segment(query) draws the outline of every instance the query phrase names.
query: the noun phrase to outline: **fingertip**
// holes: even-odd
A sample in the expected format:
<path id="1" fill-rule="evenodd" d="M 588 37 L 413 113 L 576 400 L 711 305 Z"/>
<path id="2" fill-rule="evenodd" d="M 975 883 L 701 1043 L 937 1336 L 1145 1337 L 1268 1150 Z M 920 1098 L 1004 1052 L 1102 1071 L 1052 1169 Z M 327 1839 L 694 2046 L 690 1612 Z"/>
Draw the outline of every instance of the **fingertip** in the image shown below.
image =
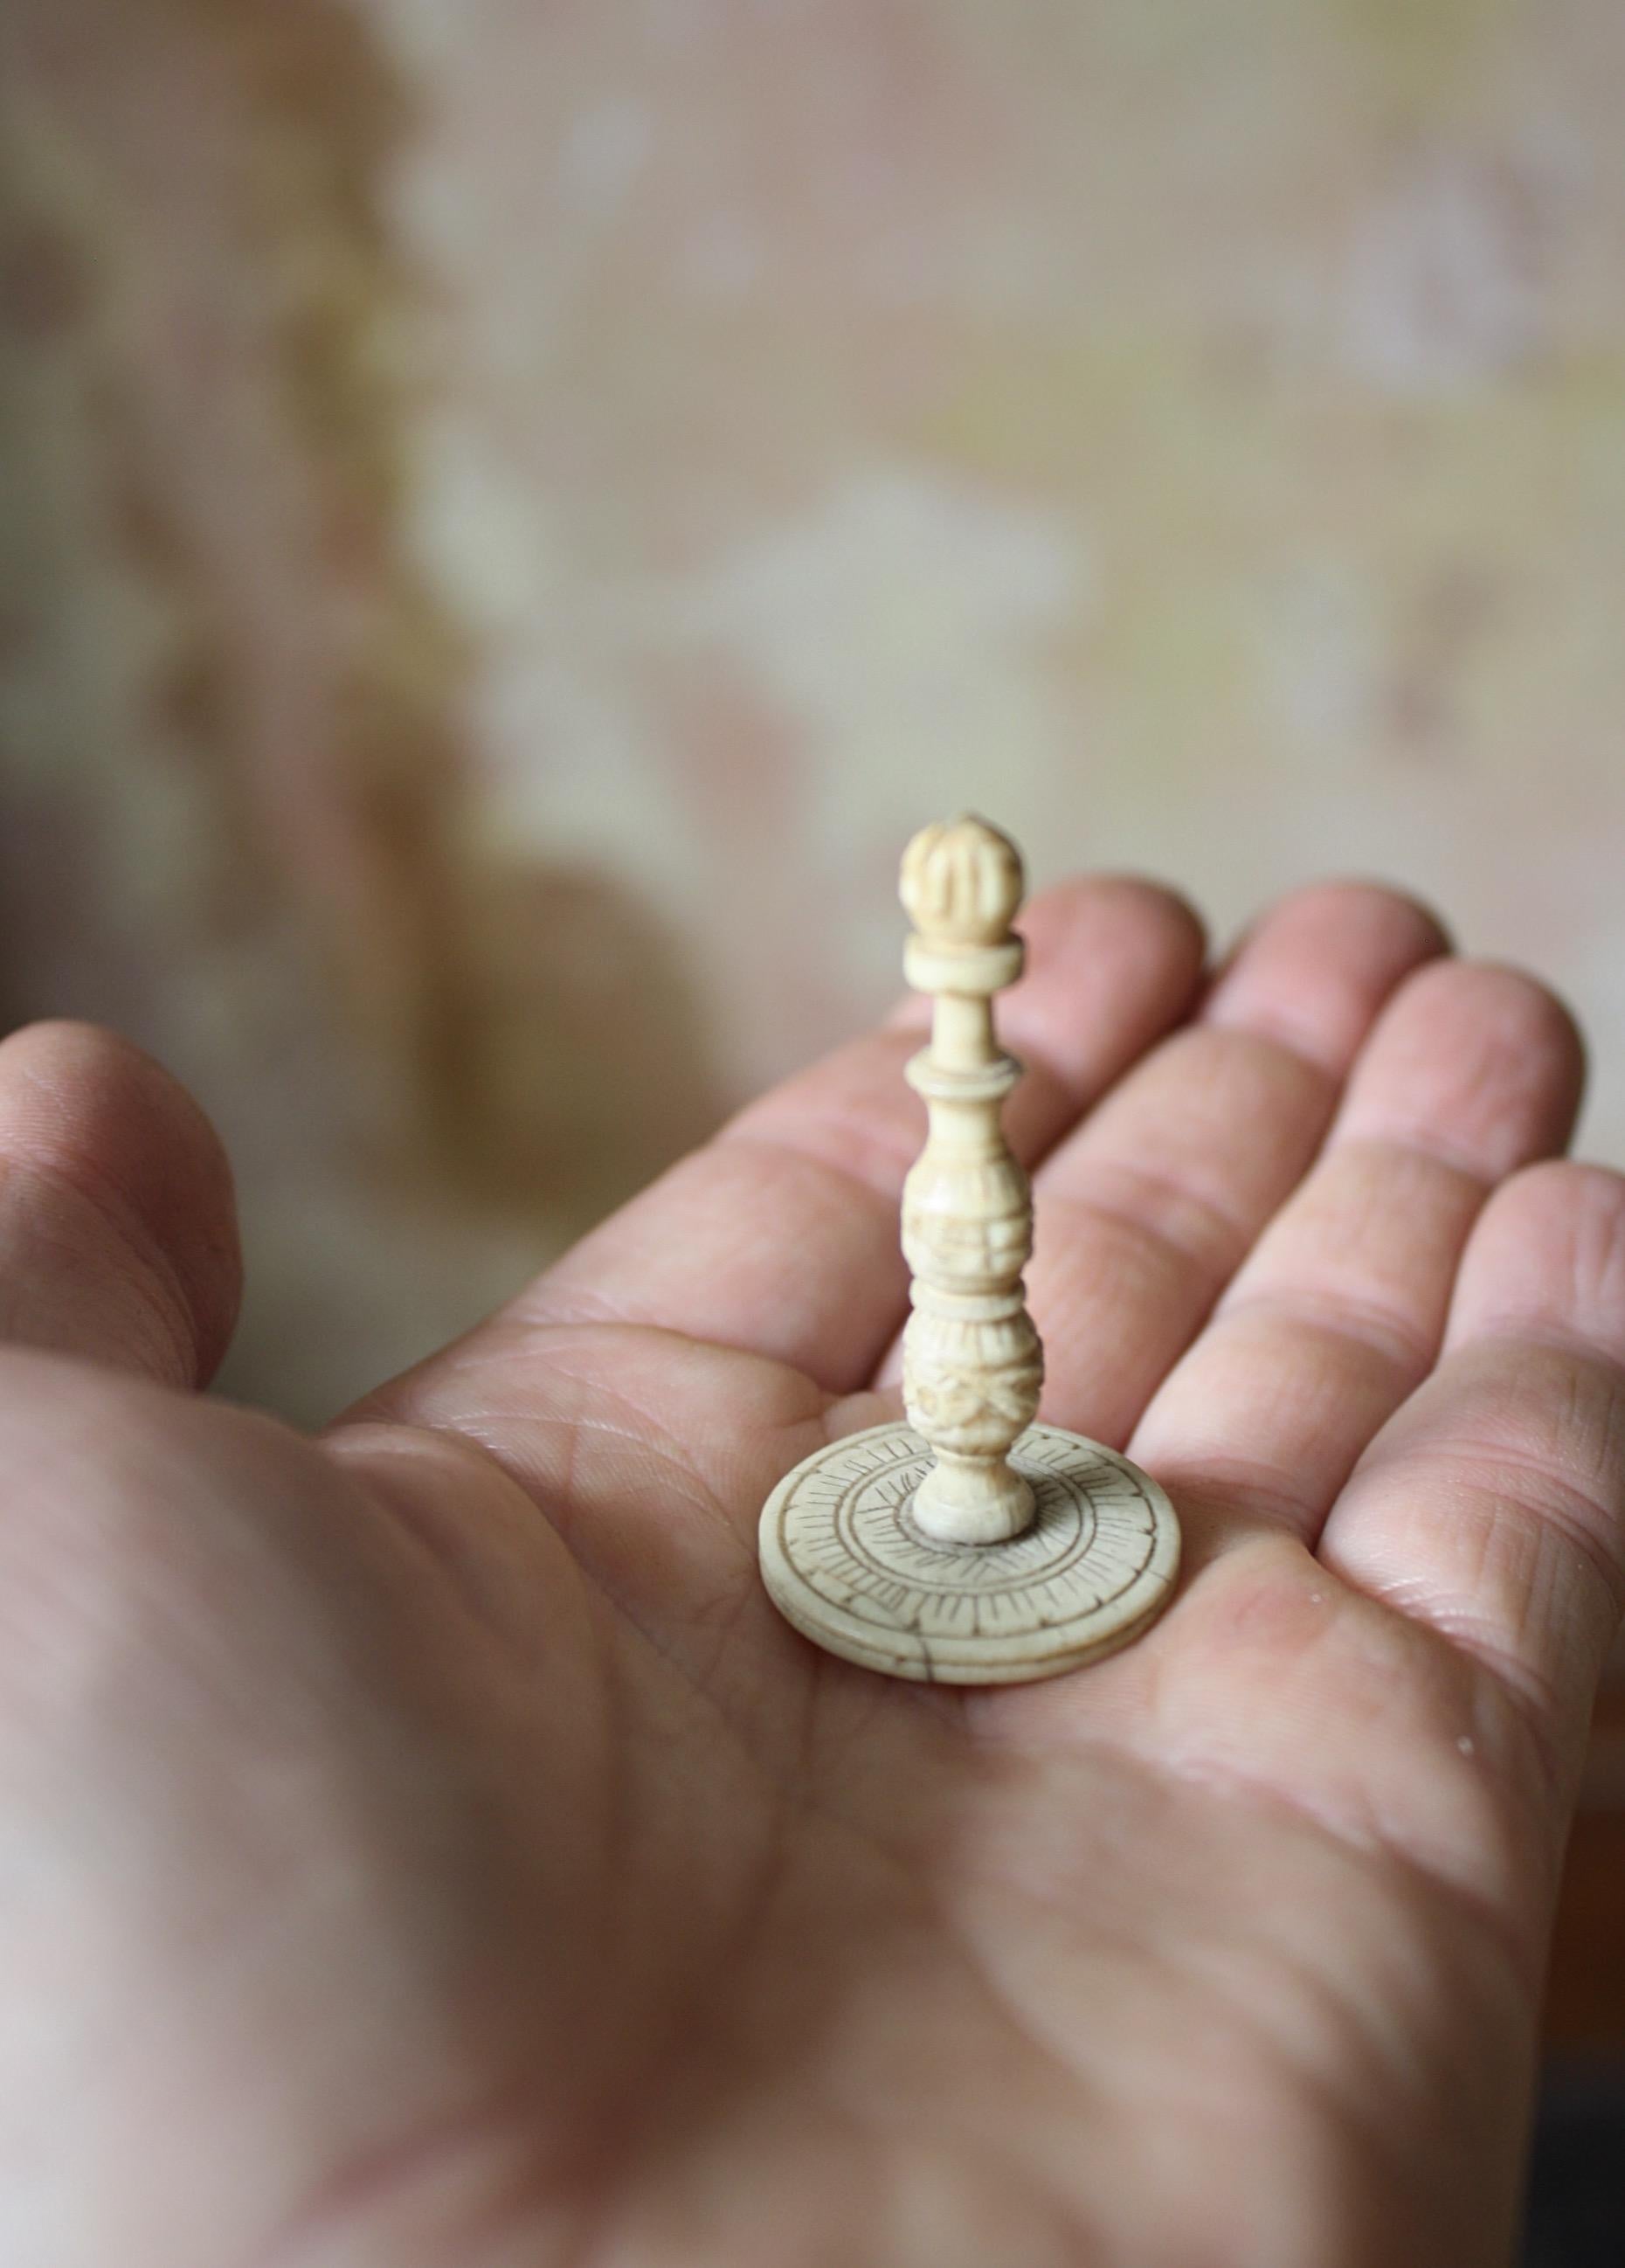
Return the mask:
<path id="1" fill-rule="evenodd" d="M 1129 873 L 1075 874 L 1037 893 L 1018 915 L 1014 925 L 1026 947 L 1024 976 L 1000 1006 L 1000 1017 L 1047 1027 L 1078 998 L 1078 988 L 1064 982 L 1074 971 L 1092 996 L 1103 984 L 1146 1001 L 1148 1011 L 1163 1027 L 1192 1001 L 1204 968 L 1208 946 L 1207 927 L 1199 911 L 1179 890 L 1156 879 Z M 913 1029 L 929 1028 L 932 1004 L 921 994 L 908 993 L 898 1001 L 887 1019 L 888 1026 Z"/>
<path id="2" fill-rule="evenodd" d="M 1158 878 L 1127 873 L 1099 873 L 1071 877 L 1037 894 L 1017 924 L 1028 940 L 1029 958 L 1040 952 L 1048 956 L 1085 941 L 1110 950 L 1115 939 L 1123 940 L 1123 947 L 1165 957 L 1173 968 L 1201 968 L 1207 948 L 1207 927 L 1199 911 L 1180 891 Z"/>
<path id="3" fill-rule="evenodd" d="M 1379 1019 L 1357 1071 L 1340 1133 L 1358 1135 L 1370 1124 L 1392 1139 L 1416 1138 L 1442 1150 L 1452 1128 L 1470 1169 L 1490 1182 L 1567 1143 L 1578 1111 L 1585 1082 L 1585 1054 L 1582 1035 L 1567 1006 L 1548 986 L 1524 971 L 1491 961 L 1447 960 L 1420 968 L 1400 986 Z"/>
<path id="4" fill-rule="evenodd" d="M 1020 1044 L 1060 1062 L 1076 1053 L 1079 1017 L 1099 1014 L 1099 1004 L 1110 1000 L 1118 1017 L 1129 1016 L 1114 1070 L 1120 1071 L 1190 1011 L 1201 980 L 1207 947 L 1206 930 L 1199 914 L 1179 892 L 1159 882 L 1136 876 L 1108 874 L 1075 877 L 1040 894 L 1018 924 L 1026 941 L 1026 976 L 1012 993 L 1002 1017 Z"/>
<path id="5" fill-rule="evenodd" d="M 1566 1104 L 1570 1131 L 1583 1100 L 1589 1068 L 1589 1050 L 1585 1033 L 1568 1002 L 1542 979 L 1513 964 L 1482 960 L 1463 965 L 1478 971 L 1485 983 L 1497 985 L 1503 1000 L 1504 1044 L 1523 1048 L 1533 1069 L 1543 1071 L 1560 1086 Z"/>
<path id="6" fill-rule="evenodd" d="M 1377 936 L 1393 942 L 1393 948 L 1415 961 L 1450 953 L 1454 947 L 1451 931 L 1440 913 L 1419 895 L 1379 876 L 1332 875 L 1317 878 L 1284 892 L 1250 924 L 1228 958 L 1232 963 L 1266 927 L 1295 933 L 1305 939 L 1327 934 Z"/>
<path id="7" fill-rule="evenodd" d="M 1281 1042 L 1341 1076 L 1383 1003 L 1413 970 L 1449 953 L 1451 941 L 1442 923 L 1425 905 L 1407 893 L 1382 883 L 1335 878 L 1305 886 L 1279 900 L 1250 927 L 1222 967 L 1203 1009 L 1204 1020 L 1219 1027 L 1241 1027 Z"/>
<path id="8" fill-rule="evenodd" d="M 1470 1337 L 1516 1336 L 1576 1342 L 1614 1362 L 1625 1362 L 1625 1175 L 1604 1165 L 1552 1159 L 1527 1167 L 1505 1181 L 1487 1204 L 1469 1242 L 1460 1273 L 1447 1344 L 1455 1345 Z"/>
<path id="9" fill-rule="evenodd" d="M 187 1383 L 211 1375 L 230 1340 L 240 1298 L 241 1268 L 232 1176 L 224 1146 L 202 1108 L 173 1075 L 134 1043 L 107 1028 L 70 1020 L 26 1026 L 0 1042 L 0 1164 L 27 1182 L 27 1204 L 10 1210 L 8 1335 L 76 1351 L 107 1353 L 126 1336 L 139 1367 L 187 1371 Z M 161 1353 L 178 1322 L 190 1347 Z M 136 1312 L 143 1304 L 162 1319 L 157 1334 Z"/>
<path id="10" fill-rule="evenodd" d="M 1522 1047 L 1577 1079 L 1584 1070 L 1586 1054 L 1585 1037 L 1569 1005 L 1543 980 L 1522 967 L 1488 957 L 1452 960 L 1418 970 L 1404 987 L 1404 996 L 1454 995 L 1471 1001 L 1481 1013 L 1491 1011 L 1504 1045 Z"/>

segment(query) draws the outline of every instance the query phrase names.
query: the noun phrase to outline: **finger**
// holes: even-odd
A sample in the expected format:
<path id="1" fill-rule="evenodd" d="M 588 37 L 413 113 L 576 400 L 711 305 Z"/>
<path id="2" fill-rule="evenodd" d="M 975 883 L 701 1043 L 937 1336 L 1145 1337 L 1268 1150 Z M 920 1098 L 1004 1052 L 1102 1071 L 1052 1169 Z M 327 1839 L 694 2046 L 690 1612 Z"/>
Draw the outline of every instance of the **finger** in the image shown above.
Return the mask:
<path id="1" fill-rule="evenodd" d="M 230 1171 L 217 1137 L 189 1095 L 155 1063 L 114 1035 L 86 1026 L 50 1022 L 25 1028 L 0 1044 L 0 1341 L 79 1355 L 180 1386 L 203 1382 L 223 1355 L 236 1315 L 241 1274 Z"/>
<path id="2" fill-rule="evenodd" d="M 1157 1385 L 1186 1347 L 1257 1235 L 1308 1166 L 1334 1111 L 1344 1076 L 1374 1017 L 1404 976 L 1445 948 L 1437 924 L 1408 900 L 1370 886 L 1335 884 L 1290 897 L 1255 928 L 1210 999 L 1200 1023 L 1175 1035 L 1124 1081 L 1086 1124 L 1054 1152 L 1037 1177 L 1037 1256 L 1029 1278 L 1033 1312 L 1047 1344 L 1047 1418 L 1114 1444 L 1125 1441 Z"/>
<path id="3" fill-rule="evenodd" d="M 1524 1762 L 1561 1800 L 1625 1596 L 1625 1178 L 1599 1167 L 1548 1163 L 1511 1180 L 1487 1205 L 1463 1259 L 1439 1368 L 1377 1437 L 1329 1517 L 1320 1542 L 1321 1560 L 1353 1585 L 1430 1627 L 1486 1666 L 1530 1743 Z"/>
<path id="4" fill-rule="evenodd" d="M 1569 1013 L 1543 987 L 1511 970 L 1446 961 L 1414 975 L 1390 1003 L 1359 1059 L 1325 1152 L 1234 1279 L 1212 1322 L 1156 1395 L 1135 1439 L 1134 1452 L 1176 1496 L 1185 1514 L 1203 1509 L 1220 1530 L 1264 1519 L 1311 1540 L 1368 1440 L 1433 1366 L 1457 1267 L 1473 1223 L 1491 1188 L 1511 1169 L 1562 1148 L 1571 1131 L 1583 1079 L 1582 1045 Z"/>
<path id="5" fill-rule="evenodd" d="M 775 1090 L 577 1248 L 509 1312 L 503 1328 L 611 1318 L 658 1325 L 715 1343 L 751 1349 L 797 1366 L 835 1392 L 864 1383 L 907 1308 L 907 1278 L 899 1247 L 898 1211 L 903 1177 L 923 1140 L 923 1108 L 902 1079 L 903 1064 L 919 1046 L 923 1003 L 913 1012 Z M 1027 1160 L 1037 1160 L 1123 1070 L 1188 1009 L 1200 977 L 1203 945 L 1197 919 L 1177 897 L 1143 882 L 1103 879 L 1073 884 L 1036 901 L 1024 922 L 1031 974 L 1010 993 L 1001 1034 L 1029 1067 L 1010 1129 Z"/>

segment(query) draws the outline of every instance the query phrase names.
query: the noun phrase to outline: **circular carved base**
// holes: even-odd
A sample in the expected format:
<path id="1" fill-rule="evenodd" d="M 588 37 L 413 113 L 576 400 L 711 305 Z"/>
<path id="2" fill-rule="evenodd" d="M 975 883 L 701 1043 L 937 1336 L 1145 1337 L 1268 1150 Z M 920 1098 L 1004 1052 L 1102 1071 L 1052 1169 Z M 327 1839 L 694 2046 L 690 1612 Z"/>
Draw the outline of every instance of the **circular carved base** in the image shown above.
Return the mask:
<path id="1" fill-rule="evenodd" d="M 847 1437 L 798 1464 L 771 1494 L 761 1513 L 759 1551 L 765 1586 L 785 1618 L 826 1650 L 886 1674 L 925 1682 L 988 1685 L 1035 1680 L 1070 1669 L 1124 1645 L 1155 1616 L 1170 1595 L 1180 1557 L 1180 1528 L 1166 1495 L 1140 1469 L 1107 1447 L 1051 1426 L 1032 1425 L 1010 1460 L 1033 1486 L 1037 1517 L 1026 1533 L 1006 1543 L 980 1545 L 937 1543 L 911 1520 L 910 1500 L 933 1459 L 922 1437 L 899 1422 Z"/>

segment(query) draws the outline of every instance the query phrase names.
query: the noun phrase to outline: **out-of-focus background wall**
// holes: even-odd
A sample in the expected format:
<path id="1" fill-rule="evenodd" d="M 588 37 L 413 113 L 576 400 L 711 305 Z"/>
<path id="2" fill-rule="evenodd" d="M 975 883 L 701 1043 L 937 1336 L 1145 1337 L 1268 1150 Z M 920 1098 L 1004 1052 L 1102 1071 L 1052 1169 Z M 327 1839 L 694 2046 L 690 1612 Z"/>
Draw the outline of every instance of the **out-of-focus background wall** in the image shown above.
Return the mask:
<path id="1" fill-rule="evenodd" d="M 1163 871 L 1233 925 L 1260 897 L 1327 868 L 1386 873 L 1443 902 L 1474 949 L 1530 959 L 1572 992 L 1600 1042 L 1589 1145 L 1625 1160 L 1625 8 L 1611 0 L 7 0 L 0 15 L 0 312 L 7 335 L 0 616 L 0 1012 L 110 1017 L 165 1056 L 216 1113 L 238 1159 L 254 1278 L 229 1387 L 311 1418 L 464 1322 L 761 1082 L 875 1012 L 895 986 L 894 858 L 916 822 L 969 801 L 1020 835 L 1040 879 L 1084 860 Z M 1598 2033 L 1597 1948 L 1613 1943 L 1625 1846 L 1598 1822 L 1554 2008 L 1576 2040 Z M 1594 1767 L 1625 1789 L 1625 1736 Z"/>
<path id="2" fill-rule="evenodd" d="M 6 326 L 0 1007 L 111 1015 L 187 1075 L 226 1127 L 240 1170 L 255 1278 L 230 1385 L 311 1417 L 461 1322 L 754 1086 L 875 1011 L 895 985 L 894 857 L 919 820 L 969 800 L 1017 831 L 1041 877 L 1085 859 L 1171 873 L 1230 924 L 1263 895 L 1327 867 L 1388 873 L 1445 903 L 1474 948 L 1527 957 L 1568 984 L 1602 1039 L 1591 1144 L 1625 1157 L 1625 9 L 1587 0 L 5 0 L 0 291 Z"/>

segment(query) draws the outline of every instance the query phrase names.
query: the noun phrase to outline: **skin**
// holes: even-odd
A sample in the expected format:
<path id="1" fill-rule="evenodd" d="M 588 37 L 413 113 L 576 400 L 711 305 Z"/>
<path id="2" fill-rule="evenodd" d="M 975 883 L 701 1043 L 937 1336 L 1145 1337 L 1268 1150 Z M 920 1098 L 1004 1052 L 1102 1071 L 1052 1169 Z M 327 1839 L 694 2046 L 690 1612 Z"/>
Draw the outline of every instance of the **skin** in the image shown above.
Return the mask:
<path id="1" fill-rule="evenodd" d="M 1571 1021 L 1527 976 L 1452 959 L 1430 917 L 1383 890 L 1328 885 L 1276 907 L 1214 979 L 1189 910 L 1147 885 L 1096 879 L 1040 900 L 1002 1028 L 1031 1069 L 1009 1116 L 1040 1192 L 1033 1304 L 1048 1347 L 1046 1418 L 1131 1448 L 1175 1498 L 1187 1536 L 1179 1596 L 1140 1643 L 1069 1678 L 976 1694 L 891 1683 L 820 1655 L 776 1617 L 754 1569 L 757 1509 L 793 1461 L 896 1410 L 897 1197 L 921 1121 L 899 1071 L 919 1032 L 912 1012 L 759 1102 L 474 1334 L 385 1388 L 316 1440 L 198 1394 L 228 1334 L 237 1282 L 229 1176 L 207 1125 L 159 1069 L 106 1033 L 37 1026 L 0 1047 L 0 2257 L 70 2268 L 1329 2268 L 1504 2262 L 1514 2227 L 1551 1906 L 1590 1706 L 1621 1599 L 1625 1182 L 1562 1162 L 1582 1078 Z"/>

